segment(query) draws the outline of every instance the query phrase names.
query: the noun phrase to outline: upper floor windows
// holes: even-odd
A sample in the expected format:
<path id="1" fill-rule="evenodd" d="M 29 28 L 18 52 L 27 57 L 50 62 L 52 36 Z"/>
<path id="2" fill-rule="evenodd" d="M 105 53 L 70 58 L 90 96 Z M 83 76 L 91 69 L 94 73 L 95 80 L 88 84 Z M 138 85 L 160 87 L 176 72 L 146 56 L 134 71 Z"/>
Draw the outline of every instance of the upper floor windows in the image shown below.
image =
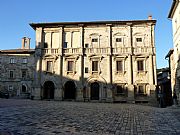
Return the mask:
<path id="1" fill-rule="evenodd" d="M 22 61 L 23 64 L 27 64 L 27 58 L 23 58 Z"/>
<path id="2" fill-rule="evenodd" d="M 74 65 L 74 61 L 68 61 L 67 70 L 69 72 L 73 72 Z"/>
<path id="3" fill-rule="evenodd" d="M 98 61 L 92 61 L 92 72 L 98 72 Z"/>
<path id="4" fill-rule="evenodd" d="M 15 63 L 15 58 L 10 58 L 10 62 L 11 64 Z"/>
<path id="5" fill-rule="evenodd" d="M 98 38 L 92 38 L 92 42 L 98 42 Z"/>
<path id="6" fill-rule="evenodd" d="M 123 62 L 118 60 L 117 62 L 116 60 L 116 71 L 118 72 L 122 72 L 123 70 Z"/>
<path id="7" fill-rule="evenodd" d="M 12 71 L 9 71 L 9 78 L 12 78 L 10 79 L 14 78 L 14 71 L 10 70 Z"/>
<path id="8" fill-rule="evenodd" d="M 0 66 L 2 63 L 2 58 L 0 56 Z"/>
<path id="9" fill-rule="evenodd" d="M 26 69 L 22 69 L 21 73 L 22 71 L 22 78 L 26 78 L 27 76 L 27 70 Z"/>
<path id="10" fill-rule="evenodd" d="M 116 38 L 116 42 L 122 42 L 122 38 Z"/>
<path id="11" fill-rule="evenodd" d="M 47 61 L 47 64 L 46 69 L 48 72 L 52 72 L 53 70 L 53 62 L 51 61 Z"/>
<path id="12" fill-rule="evenodd" d="M 67 48 L 68 44 L 68 42 L 64 42 L 63 47 L 63 48 Z"/>
<path id="13" fill-rule="evenodd" d="M 137 63 L 137 70 L 140 71 L 144 71 L 144 60 L 138 60 Z"/>
<path id="14" fill-rule="evenodd" d="M 136 42 L 142 42 L 142 38 L 138 38 L 140 37 L 136 38 Z"/>

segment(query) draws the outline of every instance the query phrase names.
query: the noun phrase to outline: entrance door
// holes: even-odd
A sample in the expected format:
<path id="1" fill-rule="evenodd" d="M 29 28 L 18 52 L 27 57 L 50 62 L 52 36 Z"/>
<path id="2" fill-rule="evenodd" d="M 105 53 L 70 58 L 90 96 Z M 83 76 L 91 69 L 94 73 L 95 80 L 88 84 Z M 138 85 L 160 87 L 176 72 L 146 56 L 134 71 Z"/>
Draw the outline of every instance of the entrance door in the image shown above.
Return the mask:
<path id="1" fill-rule="evenodd" d="M 96 82 L 92 83 L 91 84 L 91 100 L 99 100 L 99 84 Z"/>
<path id="2" fill-rule="evenodd" d="M 64 88 L 65 86 L 64 91 L 64 99 L 75 99 L 76 97 L 76 90 L 75 83 L 72 81 L 68 81 L 66 82 Z"/>
<path id="3" fill-rule="evenodd" d="M 54 99 L 54 91 L 55 87 L 54 89 L 54 83 L 52 81 L 48 81 L 44 83 L 44 88 L 43 95 L 43 99 Z"/>

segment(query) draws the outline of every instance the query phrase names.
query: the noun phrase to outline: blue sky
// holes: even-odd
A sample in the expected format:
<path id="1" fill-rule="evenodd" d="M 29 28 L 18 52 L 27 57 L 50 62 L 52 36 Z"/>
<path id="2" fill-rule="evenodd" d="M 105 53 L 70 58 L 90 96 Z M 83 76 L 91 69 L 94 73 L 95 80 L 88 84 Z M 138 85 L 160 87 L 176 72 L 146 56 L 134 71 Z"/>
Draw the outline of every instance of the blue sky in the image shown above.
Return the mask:
<path id="1" fill-rule="evenodd" d="M 52 22 L 75 21 L 82 21 L 121 20 L 140 20 L 147 19 L 148 15 L 152 14 L 153 18 L 157 20 L 155 35 L 156 35 L 156 44 L 157 64 L 157 68 L 165 67 L 168 66 L 167 60 L 165 60 L 165 55 L 168 53 L 169 49 L 173 47 L 172 38 L 172 28 L 171 21 L 167 18 L 169 10 L 171 6 L 172 0 L 0 0 L 0 40 L 1 42 L 0 49 L 12 49 L 21 47 L 21 38 L 26 36 L 31 38 L 31 48 L 34 48 L 35 44 L 35 33 L 33 29 L 29 25 L 29 23 L 46 22 Z"/>

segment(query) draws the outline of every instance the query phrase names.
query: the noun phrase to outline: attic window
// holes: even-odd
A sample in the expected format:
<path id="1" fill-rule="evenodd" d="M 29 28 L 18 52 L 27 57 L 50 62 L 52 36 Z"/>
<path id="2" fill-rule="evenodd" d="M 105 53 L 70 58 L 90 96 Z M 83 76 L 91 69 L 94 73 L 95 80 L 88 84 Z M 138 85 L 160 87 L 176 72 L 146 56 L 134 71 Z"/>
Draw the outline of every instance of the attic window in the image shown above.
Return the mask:
<path id="1" fill-rule="evenodd" d="M 136 42 L 142 42 L 142 38 L 136 38 Z"/>

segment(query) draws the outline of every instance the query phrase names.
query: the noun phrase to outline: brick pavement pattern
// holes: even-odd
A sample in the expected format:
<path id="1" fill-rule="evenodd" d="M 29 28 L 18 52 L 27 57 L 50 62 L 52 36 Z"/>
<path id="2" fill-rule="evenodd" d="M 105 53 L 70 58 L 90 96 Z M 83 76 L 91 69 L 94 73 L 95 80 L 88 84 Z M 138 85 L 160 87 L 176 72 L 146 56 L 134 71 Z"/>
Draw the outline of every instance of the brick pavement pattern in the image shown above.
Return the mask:
<path id="1" fill-rule="evenodd" d="M 148 106 L 133 104 L 117 104 L 105 103 L 73 102 L 51 101 L 43 101 L 8 99 L 0 99 L 0 135 L 12 134 L 15 135 L 157 135 L 180 135 L 180 109 L 175 107 L 163 108 L 157 108 Z"/>

